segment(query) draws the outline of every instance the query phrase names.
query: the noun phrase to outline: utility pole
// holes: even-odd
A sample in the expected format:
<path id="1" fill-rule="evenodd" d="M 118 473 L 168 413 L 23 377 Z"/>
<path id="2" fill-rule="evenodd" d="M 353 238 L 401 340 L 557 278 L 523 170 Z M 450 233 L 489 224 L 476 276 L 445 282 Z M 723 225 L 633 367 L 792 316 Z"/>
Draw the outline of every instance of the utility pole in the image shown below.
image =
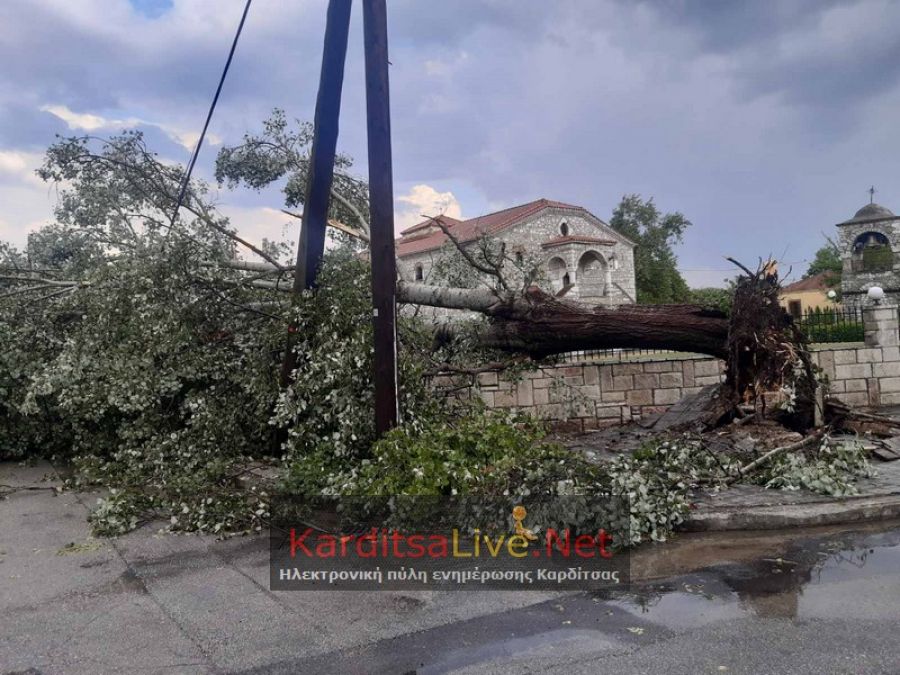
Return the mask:
<path id="1" fill-rule="evenodd" d="M 294 294 L 313 287 L 324 251 L 328 211 L 333 179 L 339 123 L 339 117 L 351 11 L 351 0 L 330 0 L 328 8 L 319 88 L 317 97 L 306 200 L 304 204 L 293 287 Z M 295 366 L 295 356 L 293 351 L 295 326 L 290 325 L 281 373 L 282 386 L 287 386 Z"/>
<path id="2" fill-rule="evenodd" d="M 376 432 L 381 435 L 398 424 L 396 329 L 396 264 L 394 234 L 392 166 L 389 90 L 389 73 L 386 0 L 363 0 L 368 146 L 370 208 L 370 246 L 373 290 L 375 413 Z"/>
<path id="3" fill-rule="evenodd" d="M 382 434 L 398 424 L 396 321 L 396 263 L 394 237 L 392 165 L 390 118 L 386 1 L 382 0 L 363 0 L 370 208 L 370 254 L 372 273 L 374 340 L 375 424 L 378 435 Z M 316 108 L 307 197 L 304 206 L 293 287 L 295 294 L 313 287 L 324 250 L 328 210 L 332 187 L 341 97 L 349 29 L 351 0 L 329 0 L 321 74 Z M 291 325 L 281 375 L 282 385 L 287 385 L 295 365 L 293 346 L 296 327 Z"/>

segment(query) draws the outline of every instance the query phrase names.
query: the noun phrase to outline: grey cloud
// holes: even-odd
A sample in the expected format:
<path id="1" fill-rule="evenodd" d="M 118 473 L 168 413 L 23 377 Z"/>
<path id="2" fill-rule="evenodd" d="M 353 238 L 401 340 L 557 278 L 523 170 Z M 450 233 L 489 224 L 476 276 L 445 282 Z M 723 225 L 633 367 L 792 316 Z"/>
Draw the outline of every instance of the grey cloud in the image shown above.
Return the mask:
<path id="1" fill-rule="evenodd" d="M 694 223 L 680 257 L 686 269 L 720 267 L 722 254 L 809 256 L 822 230 L 853 212 L 865 199 L 863 190 L 874 181 L 885 203 L 900 209 L 900 186 L 894 187 L 894 158 L 900 151 L 893 111 L 900 98 L 897 76 L 900 59 L 891 21 L 882 16 L 865 17 L 875 3 L 797 1 L 772 3 L 491 0 L 395 0 L 390 6 L 395 183 L 467 184 L 490 204 L 507 204 L 543 196 L 582 203 L 606 219 L 623 192 L 654 194 L 662 209 L 683 211 Z M 48 103 L 117 119 L 134 118 L 198 130 L 223 63 L 240 7 L 228 8 L 235 17 L 204 14 L 202 3 L 179 4 L 157 18 L 85 8 L 78 20 L 42 0 L 0 2 L 0 56 L 7 65 L 0 79 L 0 149 L 34 149 L 51 142 L 54 133 L 76 133 L 38 107 Z M 303 120 L 313 117 L 326 4 L 256 0 L 211 131 L 233 144 L 277 105 Z M 359 173 L 365 174 L 365 110 L 359 5 L 355 6 L 341 125 L 340 149 L 357 157 Z M 854 32 L 850 23 L 831 47 L 822 23 L 831 11 L 845 11 L 869 29 Z M 221 194 L 222 201 L 244 205 L 280 205 L 278 192 Z M 163 155 L 179 159 L 187 152 L 156 127 L 146 127 L 149 142 Z M 216 148 L 206 147 L 197 169 L 208 178 Z M 462 204 L 467 215 L 479 207 Z"/>

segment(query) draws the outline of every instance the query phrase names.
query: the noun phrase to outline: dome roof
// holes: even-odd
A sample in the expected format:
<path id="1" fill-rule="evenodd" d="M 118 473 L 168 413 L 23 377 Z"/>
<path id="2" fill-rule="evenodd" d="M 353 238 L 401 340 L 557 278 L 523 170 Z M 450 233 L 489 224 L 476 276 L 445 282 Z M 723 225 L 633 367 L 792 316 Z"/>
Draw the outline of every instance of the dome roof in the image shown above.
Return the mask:
<path id="1" fill-rule="evenodd" d="M 858 210 L 855 214 L 852 220 L 867 220 L 887 218 L 891 218 L 895 216 L 895 214 L 887 208 L 875 203 L 870 203 Z"/>
<path id="2" fill-rule="evenodd" d="M 890 209 L 875 203 L 869 203 L 858 210 L 852 218 L 838 225 L 847 225 L 851 224 L 893 219 L 898 218 Z"/>

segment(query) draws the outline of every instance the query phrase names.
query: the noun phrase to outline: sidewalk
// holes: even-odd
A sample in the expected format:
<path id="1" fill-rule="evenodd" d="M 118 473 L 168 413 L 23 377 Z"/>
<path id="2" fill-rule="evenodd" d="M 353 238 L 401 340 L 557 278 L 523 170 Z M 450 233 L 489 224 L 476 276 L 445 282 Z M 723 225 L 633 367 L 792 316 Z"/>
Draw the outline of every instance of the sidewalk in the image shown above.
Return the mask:
<path id="1" fill-rule="evenodd" d="M 54 492 L 59 479 L 47 463 L 29 467 L 0 463 L 0 483 L 41 489 L 16 492 L 0 504 L 0 672 L 60 673 L 175 672 L 179 673 L 410 672 L 424 666 L 420 672 L 522 672 L 525 665 L 540 672 L 562 666 L 571 672 L 594 672 L 598 658 L 616 664 L 617 672 L 647 674 L 650 663 L 658 663 L 661 673 L 669 659 L 685 658 L 690 665 L 699 657 L 678 635 L 697 631 L 680 613 L 655 621 L 639 608 L 583 593 L 470 591 L 374 592 L 271 592 L 268 588 L 268 541 L 262 535 L 219 541 L 210 536 L 159 534 L 150 526 L 116 539 L 92 539 L 86 518 L 95 495 Z M 632 561 L 633 578 L 648 580 L 726 564 L 745 564 L 762 556 L 789 556 L 798 530 L 784 532 L 684 534 L 670 542 L 639 548 Z M 730 504 L 711 502 L 698 509 L 698 515 L 726 510 L 749 510 L 733 492 Z M 820 655 L 829 642 L 818 627 L 805 637 Z M 883 472 L 872 489 L 890 490 L 890 482 L 900 480 L 900 471 Z M 783 509 L 811 506 L 806 496 L 792 494 L 793 504 L 768 504 Z M 689 606 L 694 614 L 718 609 L 705 600 L 703 607 Z M 737 637 L 746 638 L 746 625 L 734 623 Z M 484 663 L 499 659 L 503 664 L 483 671 Z M 679 672 L 698 672 L 692 664 Z M 859 628 L 860 639 L 873 633 Z"/>
<path id="2" fill-rule="evenodd" d="M 115 539 L 91 539 L 86 516 L 95 496 L 42 490 L 17 492 L 0 502 L 0 610 L 3 628 L 0 634 L 0 672 L 157 672 L 200 673 L 235 672 L 316 656 L 484 615 L 544 602 L 561 594 L 537 592 L 280 592 L 269 592 L 268 538 L 257 536 L 218 541 L 209 536 L 159 534 L 149 526 Z M 46 462 L 32 468 L 0 463 L 0 484 L 49 488 L 61 484 Z"/>
<path id="3" fill-rule="evenodd" d="M 701 492 L 696 497 L 696 508 L 680 529 L 687 531 L 767 530 L 842 524 L 889 519 L 900 517 L 900 461 L 886 463 L 873 461 L 872 465 L 877 473 L 873 478 L 860 480 L 857 484 L 859 494 L 851 497 L 833 498 L 801 490 L 794 492 L 779 490 L 767 490 L 759 486 L 747 485 L 735 485 L 719 493 Z"/>

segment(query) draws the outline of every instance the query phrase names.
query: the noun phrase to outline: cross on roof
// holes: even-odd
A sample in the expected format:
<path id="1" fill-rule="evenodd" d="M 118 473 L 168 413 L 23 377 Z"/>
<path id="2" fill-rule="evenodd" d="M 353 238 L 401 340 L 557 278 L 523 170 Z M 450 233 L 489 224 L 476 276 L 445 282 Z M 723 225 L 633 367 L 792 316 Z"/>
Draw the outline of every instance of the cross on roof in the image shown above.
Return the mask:
<path id="1" fill-rule="evenodd" d="M 867 191 L 870 195 L 870 204 L 874 203 L 874 195 L 876 191 L 873 184 Z"/>

